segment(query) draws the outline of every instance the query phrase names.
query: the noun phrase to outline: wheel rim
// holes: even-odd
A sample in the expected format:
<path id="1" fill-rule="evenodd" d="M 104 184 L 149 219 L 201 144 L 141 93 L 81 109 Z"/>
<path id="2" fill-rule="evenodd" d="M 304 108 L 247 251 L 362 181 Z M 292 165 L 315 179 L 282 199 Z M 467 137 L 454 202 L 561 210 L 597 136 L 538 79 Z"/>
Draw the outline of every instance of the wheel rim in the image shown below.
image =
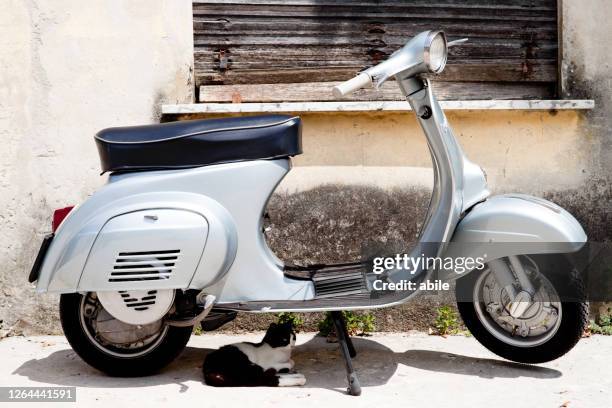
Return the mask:
<path id="1" fill-rule="evenodd" d="M 89 293 L 82 296 L 79 309 L 79 319 L 84 332 L 93 345 L 105 353 L 120 358 L 134 358 L 143 356 L 153 351 L 163 340 L 169 329 L 161 320 L 150 324 L 136 326 L 121 322 L 108 313 L 100 303 L 95 293 Z"/>
<path id="2" fill-rule="evenodd" d="M 473 296 L 476 315 L 487 331 L 497 339 L 509 345 L 517 347 L 533 347 L 543 344 L 552 338 L 558 330 L 562 319 L 562 306 L 556 291 L 548 279 L 540 273 L 536 263 L 529 257 L 524 256 L 520 258 L 526 272 L 536 288 L 536 292 L 533 297 L 533 301 L 521 317 L 512 317 L 507 310 L 507 306 L 510 299 L 505 290 L 497 282 L 491 270 L 487 269 L 480 274 L 474 286 Z"/>

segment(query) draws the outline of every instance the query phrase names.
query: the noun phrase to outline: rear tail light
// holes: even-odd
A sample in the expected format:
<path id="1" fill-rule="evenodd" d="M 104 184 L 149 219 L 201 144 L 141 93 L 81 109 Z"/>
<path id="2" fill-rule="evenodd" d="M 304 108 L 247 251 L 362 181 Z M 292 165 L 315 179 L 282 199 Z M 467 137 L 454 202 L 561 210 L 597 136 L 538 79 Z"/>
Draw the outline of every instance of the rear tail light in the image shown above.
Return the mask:
<path id="1" fill-rule="evenodd" d="M 71 206 L 63 208 L 59 209 L 56 209 L 53 214 L 52 227 L 52 231 L 55 233 L 57 229 L 62 222 L 74 207 L 75 206 Z"/>

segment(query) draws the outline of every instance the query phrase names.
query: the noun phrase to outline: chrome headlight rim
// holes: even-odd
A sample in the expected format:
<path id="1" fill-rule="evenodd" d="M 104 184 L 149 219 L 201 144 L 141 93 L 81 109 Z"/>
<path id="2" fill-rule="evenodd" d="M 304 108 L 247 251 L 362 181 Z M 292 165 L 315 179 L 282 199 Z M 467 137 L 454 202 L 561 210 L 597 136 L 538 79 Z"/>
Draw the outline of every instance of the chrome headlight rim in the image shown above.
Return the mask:
<path id="1" fill-rule="evenodd" d="M 442 72 L 446 65 L 448 57 L 448 44 L 446 36 L 444 32 L 440 30 L 436 31 L 431 31 L 427 36 L 424 49 L 423 60 L 429 72 L 437 74 Z M 444 44 L 444 54 L 441 63 L 437 69 L 433 69 L 432 65 L 431 56 L 431 47 L 434 40 L 437 36 L 441 36 L 443 40 Z"/>

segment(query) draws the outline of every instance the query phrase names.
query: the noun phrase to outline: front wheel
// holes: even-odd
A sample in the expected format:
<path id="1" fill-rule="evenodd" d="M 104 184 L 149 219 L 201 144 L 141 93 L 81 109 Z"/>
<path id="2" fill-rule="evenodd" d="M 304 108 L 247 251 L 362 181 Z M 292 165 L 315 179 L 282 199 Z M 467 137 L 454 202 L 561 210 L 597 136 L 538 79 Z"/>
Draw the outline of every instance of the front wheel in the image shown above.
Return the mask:
<path id="1" fill-rule="evenodd" d="M 558 256 L 521 256 L 519 259 L 534 285 L 536 292 L 530 305 L 520 317 L 512 317 L 506 308 L 510 300 L 505 289 L 500 286 L 491 270 L 487 267 L 482 271 L 475 271 L 457 281 L 456 291 L 458 302 L 458 309 L 466 326 L 478 341 L 495 354 L 512 361 L 532 364 L 543 363 L 559 358 L 573 348 L 582 336 L 588 321 L 588 305 L 584 298 L 583 288 L 568 262 Z"/>
<path id="2" fill-rule="evenodd" d="M 88 364 L 101 371 L 113 376 L 129 377 L 150 375 L 155 373 L 175 359 L 184 350 L 192 331 L 192 327 L 176 327 L 165 325 L 162 320 L 149 324 L 136 326 L 121 322 L 108 313 L 100 303 L 95 293 L 82 294 L 73 293 L 60 295 L 60 317 L 63 330 L 68 342 L 77 354 Z"/>

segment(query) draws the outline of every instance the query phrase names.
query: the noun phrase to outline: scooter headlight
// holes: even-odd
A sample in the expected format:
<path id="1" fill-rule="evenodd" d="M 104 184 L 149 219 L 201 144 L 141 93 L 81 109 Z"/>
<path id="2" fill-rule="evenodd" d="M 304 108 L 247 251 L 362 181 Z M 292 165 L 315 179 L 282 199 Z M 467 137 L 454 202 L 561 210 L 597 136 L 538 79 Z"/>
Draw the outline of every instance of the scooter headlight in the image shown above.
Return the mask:
<path id="1" fill-rule="evenodd" d="M 447 42 L 445 34 L 440 31 L 435 31 L 430 33 L 427 39 L 424 54 L 424 61 L 431 73 L 440 73 L 445 67 L 447 59 Z"/>

